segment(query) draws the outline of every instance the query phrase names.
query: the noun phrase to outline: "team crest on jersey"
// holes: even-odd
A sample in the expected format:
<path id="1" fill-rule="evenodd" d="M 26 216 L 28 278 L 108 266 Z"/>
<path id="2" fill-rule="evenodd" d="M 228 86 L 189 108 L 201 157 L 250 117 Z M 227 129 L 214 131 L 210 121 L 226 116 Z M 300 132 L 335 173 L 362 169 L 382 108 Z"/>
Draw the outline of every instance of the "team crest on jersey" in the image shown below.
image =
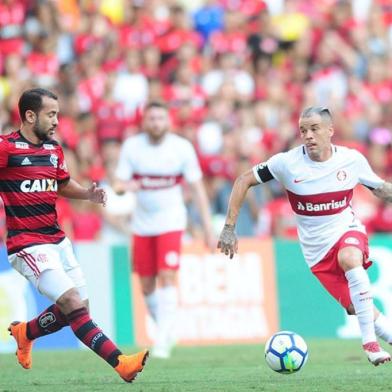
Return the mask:
<path id="1" fill-rule="evenodd" d="M 43 144 L 43 148 L 47 150 L 53 150 L 56 148 L 51 144 Z"/>
<path id="2" fill-rule="evenodd" d="M 29 147 L 28 143 L 24 142 L 15 142 L 15 147 L 21 149 L 28 149 Z"/>
<path id="3" fill-rule="evenodd" d="M 347 175 L 346 171 L 342 170 L 339 170 L 337 173 L 337 178 L 339 181 L 343 181 L 346 180 L 347 176 Z"/>
<path id="4" fill-rule="evenodd" d="M 55 168 L 59 167 L 58 166 L 58 156 L 55 154 L 51 154 L 50 157 L 50 161 Z"/>

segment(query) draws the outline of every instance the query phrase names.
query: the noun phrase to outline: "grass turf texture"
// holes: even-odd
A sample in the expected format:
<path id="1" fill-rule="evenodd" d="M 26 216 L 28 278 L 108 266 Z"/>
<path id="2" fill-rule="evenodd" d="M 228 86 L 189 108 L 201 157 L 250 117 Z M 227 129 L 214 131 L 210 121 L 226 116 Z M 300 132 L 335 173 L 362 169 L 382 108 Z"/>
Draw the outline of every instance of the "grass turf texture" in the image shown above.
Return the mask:
<path id="1" fill-rule="evenodd" d="M 314 340 L 308 339 L 310 357 L 307 364 L 299 373 L 288 375 L 280 375 L 269 369 L 265 363 L 262 345 L 223 346 L 189 348 L 185 347 L 176 348 L 172 360 L 149 359 L 146 367 L 132 385 L 124 383 L 111 368 L 89 351 L 35 351 L 33 357 L 33 368 L 28 371 L 21 368 L 12 354 L 0 354 L 0 391 L 53 391 L 144 391 L 148 392 L 199 391 L 207 392 L 214 391 L 312 391 L 353 391 L 357 392 L 364 391 L 389 390 L 392 383 L 392 362 L 375 367 L 368 363 L 362 351 L 359 340 Z"/>

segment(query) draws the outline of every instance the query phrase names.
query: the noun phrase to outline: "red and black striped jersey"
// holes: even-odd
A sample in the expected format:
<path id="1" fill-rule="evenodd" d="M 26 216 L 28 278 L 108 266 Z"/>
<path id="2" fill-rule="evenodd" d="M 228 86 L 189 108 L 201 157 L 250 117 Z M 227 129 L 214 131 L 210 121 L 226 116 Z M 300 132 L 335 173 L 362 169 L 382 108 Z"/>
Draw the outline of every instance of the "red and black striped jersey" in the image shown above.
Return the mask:
<path id="1" fill-rule="evenodd" d="M 4 203 L 6 215 L 6 223 L 8 232 L 7 243 L 8 254 L 11 254 L 29 246 L 51 243 L 60 243 L 66 236 L 57 223 L 56 205 L 58 185 L 69 180 L 69 174 L 65 162 L 62 148 L 56 141 L 52 140 L 36 145 L 24 138 L 20 131 L 4 136 L 0 136 L 0 194 Z"/>

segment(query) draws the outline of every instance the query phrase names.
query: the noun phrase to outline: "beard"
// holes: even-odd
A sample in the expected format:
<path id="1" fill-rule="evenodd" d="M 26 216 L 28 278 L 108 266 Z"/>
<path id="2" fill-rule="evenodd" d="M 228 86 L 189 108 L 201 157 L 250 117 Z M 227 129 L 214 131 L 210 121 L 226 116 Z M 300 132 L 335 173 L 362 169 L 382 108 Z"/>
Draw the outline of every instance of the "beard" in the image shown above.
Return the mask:
<path id="1" fill-rule="evenodd" d="M 34 123 L 33 131 L 39 140 L 43 142 L 46 141 L 50 140 L 50 138 L 48 136 L 48 132 L 42 129 L 41 125 L 38 118 L 37 119 L 37 120 L 35 124 Z"/>

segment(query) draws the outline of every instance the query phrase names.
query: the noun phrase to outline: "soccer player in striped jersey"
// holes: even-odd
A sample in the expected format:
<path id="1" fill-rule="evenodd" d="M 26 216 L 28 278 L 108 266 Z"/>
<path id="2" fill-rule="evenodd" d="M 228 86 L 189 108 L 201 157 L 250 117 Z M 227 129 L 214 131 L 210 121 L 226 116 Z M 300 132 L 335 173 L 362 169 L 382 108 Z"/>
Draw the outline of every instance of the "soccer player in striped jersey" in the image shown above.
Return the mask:
<path id="1" fill-rule="evenodd" d="M 376 366 L 391 360 L 391 356 L 379 346 L 376 335 L 392 345 L 392 325 L 374 305 L 369 279 L 365 270 L 372 264 L 368 260 L 369 253 L 366 229 L 355 215 L 351 205 L 353 188 L 360 183 L 370 189 L 374 195 L 385 201 L 392 202 L 392 184 L 383 180 L 374 173 L 365 157 L 355 150 L 331 144 L 331 139 L 334 133 L 331 114 L 327 108 L 319 107 L 310 107 L 303 111 L 299 120 L 300 135 L 303 144 L 288 151 L 274 155 L 266 162 L 260 163 L 237 178 L 234 185 L 229 203 L 226 222 L 219 239 L 218 248 L 231 258 L 237 251 L 237 241 L 235 233 L 235 225 L 240 207 L 248 189 L 252 186 L 275 179 L 282 183 L 286 190 L 290 204 L 296 216 L 299 239 L 304 257 L 312 272 L 326 289 L 349 313 L 357 316 L 362 337 L 363 349 L 369 361 Z"/>
<path id="2" fill-rule="evenodd" d="M 15 338 L 17 345 L 17 358 L 22 367 L 29 369 L 32 365 L 31 351 L 35 339 L 55 332 L 66 326 L 70 326 L 77 338 L 114 368 L 125 381 L 131 382 L 143 368 L 148 355 L 147 350 L 131 355 L 123 355 L 119 349 L 90 318 L 88 310 L 88 299 L 85 279 L 73 252 L 71 244 L 58 224 L 55 204 L 58 195 L 79 200 L 88 200 L 94 203 L 105 204 L 106 197 L 105 192 L 94 183 L 87 189 L 71 179 L 67 169 L 62 148 L 54 139 L 58 118 L 59 108 L 57 96 L 45 89 L 35 88 L 24 92 L 19 99 L 19 112 L 22 122 L 20 130 L 0 138 L 0 193 L 5 206 L 8 233 L 7 242 L 8 257 L 12 267 L 32 283 L 40 293 L 55 303 L 35 318 L 27 322 L 13 322 L 9 327 L 10 334 Z"/>

